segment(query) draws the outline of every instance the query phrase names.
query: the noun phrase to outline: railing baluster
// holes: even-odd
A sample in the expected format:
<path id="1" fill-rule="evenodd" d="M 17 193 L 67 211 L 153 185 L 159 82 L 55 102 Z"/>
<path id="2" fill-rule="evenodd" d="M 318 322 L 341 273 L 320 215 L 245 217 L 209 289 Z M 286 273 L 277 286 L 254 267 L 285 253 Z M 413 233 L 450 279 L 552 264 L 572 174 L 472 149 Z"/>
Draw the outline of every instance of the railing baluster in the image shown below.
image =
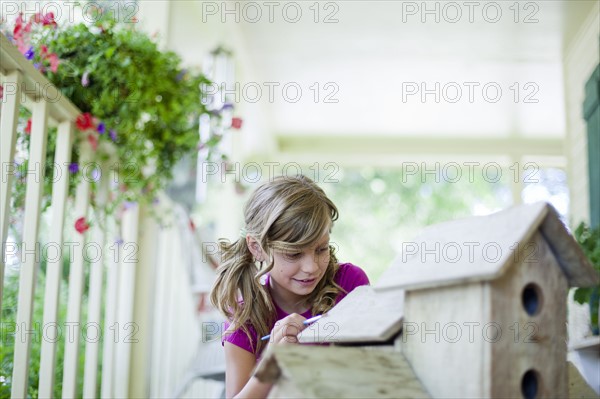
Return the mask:
<path id="1" fill-rule="evenodd" d="M 90 278 L 88 300 L 88 314 L 87 323 L 88 329 L 93 326 L 95 330 L 94 334 L 98 334 L 97 338 L 92 339 L 87 335 L 85 350 L 85 360 L 84 375 L 83 398 L 96 398 L 98 363 L 99 359 L 100 337 L 102 336 L 101 323 L 101 306 L 103 282 L 105 241 L 106 233 L 106 216 L 101 209 L 96 209 L 96 215 L 100 225 L 95 225 L 92 229 L 94 241 L 101 250 L 98 257 L 90 265 Z M 103 171 L 96 197 L 99 204 L 104 204 L 108 194 L 110 177 Z"/>
<path id="2" fill-rule="evenodd" d="M 107 273 L 106 298 L 103 351 L 102 370 L 101 393 L 102 398 L 114 398 L 114 375 L 115 369 L 114 365 L 115 357 L 115 344 L 113 336 L 114 327 L 117 320 L 118 287 L 119 285 L 119 266 L 118 259 L 121 259 L 122 253 L 122 246 L 118 245 L 111 253 L 111 259 L 107 259 Z M 114 225 L 114 218 L 109 222 Z M 109 230 L 114 231 L 112 224 Z"/>
<path id="3" fill-rule="evenodd" d="M 40 254 L 38 235 L 40 216 L 40 206 L 44 185 L 43 171 L 45 166 L 47 135 L 48 103 L 42 99 L 32 103 L 32 123 L 27 182 L 22 249 L 23 257 L 20 268 L 17 319 L 17 326 L 21 333 L 19 337 L 15 337 L 15 345 L 11 394 L 13 398 L 26 397 L 27 392 L 31 339 L 35 332 L 32 328 L 32 317 L 37 271 Z"/>
<path id="4" fill-rule="evenodd" d="M 57 134 L 57 144 L 55 154 L 55 173 L 61 173 L 54 177 L 52 196 L 52 221 L 50 227 L 50 238 L 56 241 L 50 243 L 59 248 L 60 254 L 57 259 L 47 259 L 46 282 L 44 302 L 44 314 L 43 318 L 40 369 L 39 398 L 50 398 L 54 396 L 53 392 L 55 379 L 56 353 L 56 343 L 61 337 L 62 330 L 58 324 L 58 317 L 59 297 L 63 264 L 63 236 L 65 212 L 68 195 L 70 175 L 65 166 L 69 164 L 71 157 L 73 138 L 73 124 L 70 120 L 60 123 Z M 56 331 L 56 337 L 47 336 L 47 331 Z M 50 330 L 50 326 L 54 326 L 54 330 Z"/>
<path id="5" fill-rule="evenodd" d="M 133 255 L 136 260 L 139 255 L 137 251 L 139 247 L 139 230 L 140 206 L 136 204 L 124 212 L 122 223 L 123 238 L 124 242 L 122 254 L 119 265 L 119 287 L 117 315 L 117 323 L 118 337 L 116 345 L 114 384 L 114 395 L 118 398 L 129 397 L 129 380 L 130 374 L 132 337 L 136 327 L 133 321 L 134 300 L 135 294 L 137 261 L 131 261 Z"/>
<path id="6" fill-rule="evenodd" d="M 79 342 L 81 326 L 81 305 L 84 283 L 84 249 L 86 242 L 86 234 L 76 234 L 75 248 L 73 252 L 75 258 L 71 260 L 71 265 L 69 279 L 69 290 L 65 328 L 66 332 L 62 394 L 62 398 L 72 398 L 76 397 L 79 346 Z M 75 204 L 75 218 L 87 217 L 89 203 L 90 189 L 90 181 L 84 177 L 79 183 L 77 188 Z M 87 151 L 82 156 L 81 164 L 87 165 L 90 159 L 89 148 L 86 148 Z"/>
<path id="7" fill-rule="evenodd" d="M 14 172 L 12 168 L 14 157 L 16 141 L 16 130 L 18 119 L 18 113 L 20 101 L 22 76 L 19 71 L 13 71 L 6 76 L 4 83 L 5 88 L 14 86 L 15 90 L 14 95 L 8 93 L 9 90 L 5 89 L 0 123 L 0 139 L 2 144 L 0 148 L 0 166 L 1 170 L 0 187 L 0 249 L 3 253 L 0 257 L 0 310 L 2 305 L 2 301 L 5 261 L 4 257 L 6 243 L 8 234 L 9 216 L 11 190 Z"/>

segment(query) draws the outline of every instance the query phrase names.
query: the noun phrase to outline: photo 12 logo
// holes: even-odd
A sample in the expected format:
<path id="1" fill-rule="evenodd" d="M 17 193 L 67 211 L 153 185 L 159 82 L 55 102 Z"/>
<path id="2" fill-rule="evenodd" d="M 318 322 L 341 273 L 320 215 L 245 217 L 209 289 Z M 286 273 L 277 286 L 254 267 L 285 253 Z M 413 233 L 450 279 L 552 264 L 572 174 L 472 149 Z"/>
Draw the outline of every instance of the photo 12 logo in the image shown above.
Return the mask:
<path id="1" fill-rule="evenodd" d="M 339 3 L 330 1 L 326 2 L 315 1 L 311 2 L 302 2 L 286 1 L 282 2 L 274 1 L 254 2 L 256 1 L 214 2 L 206 1 L 202 3 L 202 23 L 218 21 L 222 23 L 233 22 L 238 23 L 242 22 L 254 24 L 255 23 L 265 22 L 269 23 L 280 22 L 295 24 L 302 21 L 310 21 L 314 23 L 322 23 L 331 24 L 339 22 L 338 15 L 340 8 Z"/>
<path id="2" fill-rule="evenodd" d="M 479 22 L 483 22 L 495 24 L 503 20 L 509 20 L 515 23 L 526 23 L 530 24 L 539 22 L 538 15 L 540 8 L 538 2 L 519 2 L 515 1 L 511 2 L 499 2 L 489 1 L 485 2 L 475 1 L 456 2 L 452 1 L 423 1 L 419 2 L 405 1 L 402 4 L 402 22 L 440 23 L 443 22 L 451 24 L 462 22 L 474 23 Z"/>
<path id="3" fill-rule="evenodd" d="M 109 17 L 117 22 L 128 23 L 138 23 L 137 15 L 139 11 L 139 5 L 137 1 L 131 0 L 109 2 L 105 1 L 96 2 L 92 1 L 87 1 L 83 2 L 77 1 L 7 1 L 3 0 L 0 4 L 1 18 L 4 21 L 15 19 L 20 14 L 26 19 L 31 16 L 52 14 L 54 20 L 57 21 L 72 23 L 82 22 L 91 23 L 96 23 L 102 18 Z"/>
<path id="4" fill-rule="evenodd" d="M 223 83 L 219 84 L 214 82 L 202 86 L 202 102 L 207 105 L 216 98 L 222 103 L 227 103 L 232 102 L 237 104 L 241 102 L 256 103 L 262 100 L 271 103 L 279 102 L 292 103 L 297 103 L 304 97 L 309 99 L 316 103 L 338 103 L 339 99 L 337 95 L 340 89 L 338 83 L 330 81 L 322 83 L 316 81 L 310 84 L 303 85 L 298 82 L 290 81 L 282 82 L 269 81 L 265 82 L 235 82 L 231 84 L 227 84 Z"/>
<path id="5" fill-rule="evenodd" d="M 403 103 L 414 102 L 419 102 L 423 103 L 432 102 L 439 103 L 443 102 L 450 103 L 473 103 L 477 102 L 496 103 L 500 101 L 504 95 L 508 94 L 514 103 L 539 103 L 537 95 L 540 90 L 539 84 L 532 82 L 527 82 L 523 83 L 515 82 L 508 86 L 504 86 L 500 83 L 491 81 L 487 82 L 457 82 L 454 81 L 450 82 L 402 82 L 401 96 Z"/>

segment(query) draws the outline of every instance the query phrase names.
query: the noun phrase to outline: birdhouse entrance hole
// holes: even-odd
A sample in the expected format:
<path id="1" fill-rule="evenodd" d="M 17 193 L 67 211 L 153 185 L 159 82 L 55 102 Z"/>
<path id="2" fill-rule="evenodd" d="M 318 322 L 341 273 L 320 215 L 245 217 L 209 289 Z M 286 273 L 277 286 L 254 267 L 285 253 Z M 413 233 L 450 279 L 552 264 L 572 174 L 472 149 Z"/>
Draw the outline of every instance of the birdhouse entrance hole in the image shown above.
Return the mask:
<path id="1" fill-rule="evenodd" d="M 525 310 L 529 316 L 533 316 L 538 314 L 542 306 L 542 295 L 539 286 L 533 283 L 528 283 L 524 288 L 522 294 L 522 300 L 523 306 Z"/>
<path id="2" fill-rule="evenodd" d="M 536 398 L 538 392 L 539 382 L 539 375 L 534 369 L 530 369 L 523 375 L 521 383 L 521 389 L 524 399 L 532 399 Z"/>

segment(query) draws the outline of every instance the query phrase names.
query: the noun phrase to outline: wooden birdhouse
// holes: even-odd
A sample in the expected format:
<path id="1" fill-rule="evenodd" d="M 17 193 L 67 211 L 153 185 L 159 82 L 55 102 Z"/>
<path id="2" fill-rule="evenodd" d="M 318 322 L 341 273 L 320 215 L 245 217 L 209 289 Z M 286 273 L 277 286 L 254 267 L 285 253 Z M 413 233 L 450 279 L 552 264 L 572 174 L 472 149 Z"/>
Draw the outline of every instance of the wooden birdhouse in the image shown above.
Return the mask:
<path id="1" fill-rule="evenodd" d="M 514 207 L 492 215 L 453 221 L 429 227 L 419 237 L 403 246 L 402 254 L 373 287 L 360 287 L 352 292 L 318 322 L 300 334 L 299 342 L 349 344 L 354 347 L 294 346 L 269 348 L 257 370 L 257 376 L 267 381 L 278 381 L 270 397 L 325 397 L 335 393 L 336 397 L 369 397 L 378 398 L 411 397 L 504 397 L 517 398 L 574 397 L 574 381 L 581 378 L 567 362 L 566 302 L 568 288 L 574 286 L 591 286 L 599 283 L 599 277 L 552 207 L 545 203 Z M 349 389 L 357 380 L 362 382 L 360 391 Z M 380 345 L 395 336 L 394 345 Z"/>
<path id="2" fill-rule="evenodd" d="M 400 347 L 415 373 L 432 397 L 568 397 L 567 374 L 566 298 L 569 287 L 598 285 L 598 276 L 551 206 L 545 203 L 514 207 L 492 215 L 448 222 L 430 227 L 411 243 L 406 244 L 401 259 L 382 276 L 378 289 L 405 289 L 404 320 Z"/>

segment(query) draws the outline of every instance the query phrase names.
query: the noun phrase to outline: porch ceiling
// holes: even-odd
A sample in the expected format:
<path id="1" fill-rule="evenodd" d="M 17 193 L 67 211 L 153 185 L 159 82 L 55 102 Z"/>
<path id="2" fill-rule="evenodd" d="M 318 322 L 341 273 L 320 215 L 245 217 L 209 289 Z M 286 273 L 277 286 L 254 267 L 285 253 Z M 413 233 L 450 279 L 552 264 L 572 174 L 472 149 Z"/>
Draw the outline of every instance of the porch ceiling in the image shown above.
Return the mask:
<path id="1" fill-rule="evenodd" d="M 273 24 L 268 21 L 268 6 L 258 1 L 263 16 L 256 22 L 251 22 L 257 15 L 253 7 L 241 8 L 240 22 L 237 26 L 252 63 L 242 84 L 255 82 L 262 87 L 263 114 L 274 136 L 320 135 L 389 136 L 502 137 L 521 136 L 562 138 L 565 133 L 562 63 L 565 46 L 591 11 L 594 1 L 477 2 L 471 10 L 465 3 L 385 1 L 337 1 L 333 2 L 299 2 L 303 16 L 295 23 L 287 22 L 283 16 L 284 2 L 273 8 Z M 277 82 L 272 103 L 266 100 L 268 89 L 264 82 Z M 436 14 L 424 14 L 424 6 L 431 10 L 439 9 L 439 22 L 435 22 Z M 288 7 L 286 17 L 294 19 L 296 7 Z M 298 86 L 303 94 L 297 102 L 292 102 Z M 282 89 L 286 83 L 291 85 L 285 99 Z M 319 22 L 315 23 L 315 3 L 319 9 Z M 323 23 L 328 14 L 338 22 Z M 423 89 L 433 90 L 422 99 Z M 337 103 L 325 103 L 326 95 Z M 463 15 L 453 24 L 458 11 Z M 315 101 L 315 91 L 320 97 Z"/>

